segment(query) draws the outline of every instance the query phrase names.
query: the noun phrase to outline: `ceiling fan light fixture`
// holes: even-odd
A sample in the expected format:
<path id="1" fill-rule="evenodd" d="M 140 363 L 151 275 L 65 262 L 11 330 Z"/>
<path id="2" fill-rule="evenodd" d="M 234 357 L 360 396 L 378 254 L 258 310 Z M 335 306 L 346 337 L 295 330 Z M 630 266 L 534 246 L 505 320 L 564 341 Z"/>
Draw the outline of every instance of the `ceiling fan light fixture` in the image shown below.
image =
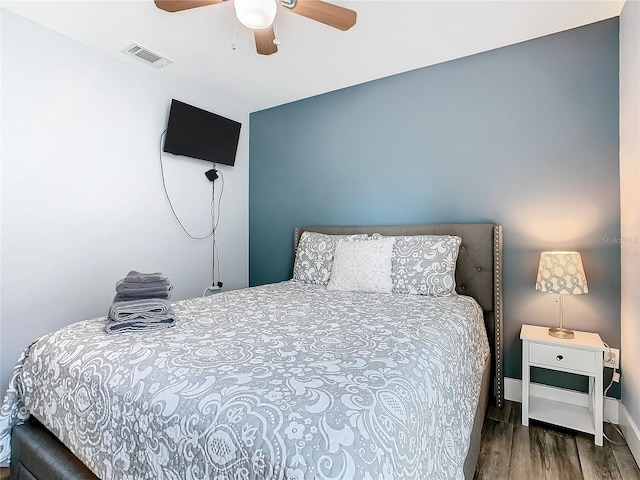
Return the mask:
<path id="1" fill-rule="evenodd" d="M 234 0 L 234 6 L 237 18 L 241 24 L 253 30 L 263 30 L 269 28 L 275 20 L 278 8 L 277 0 Z"/>

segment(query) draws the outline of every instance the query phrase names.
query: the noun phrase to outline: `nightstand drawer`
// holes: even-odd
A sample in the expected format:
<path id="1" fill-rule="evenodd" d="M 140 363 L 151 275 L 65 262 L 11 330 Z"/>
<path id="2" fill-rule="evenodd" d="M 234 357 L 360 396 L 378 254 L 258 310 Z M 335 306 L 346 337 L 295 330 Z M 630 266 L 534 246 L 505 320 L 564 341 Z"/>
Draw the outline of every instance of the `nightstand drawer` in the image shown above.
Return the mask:
<path id="1" fill-rule="evenodd" d="M 565 371 L 569 370 L 584 373 L 588 375 L 594 375 L 596 372 L 596 352 L 578 349 L 574 349 L 561 346 L 533 343 L 530 346 L 530 363 L 547 368 Z"/>

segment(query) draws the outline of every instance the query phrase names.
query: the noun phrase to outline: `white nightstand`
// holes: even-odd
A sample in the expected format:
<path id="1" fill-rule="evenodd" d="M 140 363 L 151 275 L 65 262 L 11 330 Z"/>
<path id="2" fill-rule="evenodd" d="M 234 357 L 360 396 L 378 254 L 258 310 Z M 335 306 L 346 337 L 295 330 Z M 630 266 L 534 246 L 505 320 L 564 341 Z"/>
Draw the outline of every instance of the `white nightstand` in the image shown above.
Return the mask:
<path id="1" fill-rule="evenodd" d="M 595 445 L 603 446 L 603 359 L 606 348 L 598 334 L 576 331 L 574 339 L 561 339 L 550 336 L 547 327 L 523 325 L 520 336 L 522 343 L 522 424 L 527 426 L 530 418 L 592 434 L 595 438 Z M 589 377 L 589 392 L 590 400 L 587 408 L 538 397 L 530 397 L 530 370 L 532 366 L 587 376 Z"/>

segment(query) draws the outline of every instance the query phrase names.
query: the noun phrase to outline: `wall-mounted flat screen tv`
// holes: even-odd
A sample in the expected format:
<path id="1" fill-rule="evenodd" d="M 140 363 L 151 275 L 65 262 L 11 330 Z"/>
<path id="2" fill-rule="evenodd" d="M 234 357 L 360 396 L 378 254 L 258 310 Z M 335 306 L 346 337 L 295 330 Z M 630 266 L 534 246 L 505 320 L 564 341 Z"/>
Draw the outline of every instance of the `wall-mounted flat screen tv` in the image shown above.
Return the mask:
<path id="1" fill-rule="evenodd" d="M 171 105 L 164 147 L 164 152 L 200 159 L 219 164 L 234 166 L 241 127 L 241 123 L 173 99 Z"/>

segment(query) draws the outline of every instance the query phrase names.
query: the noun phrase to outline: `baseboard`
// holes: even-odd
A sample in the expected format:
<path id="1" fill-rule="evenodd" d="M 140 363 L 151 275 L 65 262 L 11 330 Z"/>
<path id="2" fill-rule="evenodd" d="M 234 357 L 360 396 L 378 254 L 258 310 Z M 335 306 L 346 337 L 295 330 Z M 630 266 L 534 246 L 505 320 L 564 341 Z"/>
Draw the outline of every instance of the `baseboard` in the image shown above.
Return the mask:
<path id="1" fill-rule="evenodd" d="M 623 403 L 620 403 L 619 408 L 620 412 L 619 417 L 619 424 L 628 445 L 637 464 L 640 465 L 640 430 L 631 417 Z"/>
<path id="2" fill-rule="evenodd" d="M 573 405 L 585 407 L 589 406 L 589 398 L 588 394 L 580 392 L 534 383 L 530 383 L 530 395 Z M 521 380 L 507 377 L 506 376 L 504 384 L 505 399 L 516 402 L 521 403 L 522 399 L 522 391 Z M 620 404 L 619 400 L 607 397 L 604 402 L 604 418 L 612 423 L 619 424 L 619 408 Z"/>

